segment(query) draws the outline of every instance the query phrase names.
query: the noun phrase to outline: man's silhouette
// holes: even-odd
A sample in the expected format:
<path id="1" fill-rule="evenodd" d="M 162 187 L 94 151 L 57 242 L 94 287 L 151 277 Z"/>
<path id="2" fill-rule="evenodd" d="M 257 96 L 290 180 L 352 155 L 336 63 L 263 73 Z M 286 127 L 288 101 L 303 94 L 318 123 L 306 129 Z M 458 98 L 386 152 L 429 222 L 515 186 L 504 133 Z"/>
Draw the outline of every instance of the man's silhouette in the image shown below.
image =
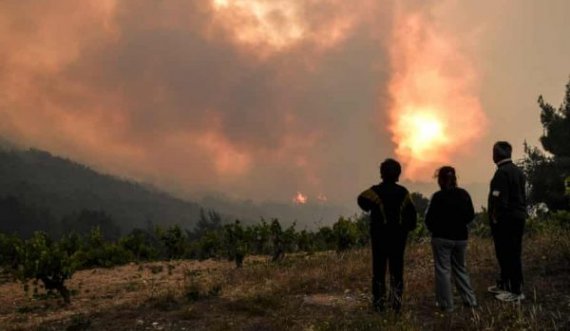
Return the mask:
<path id="1" fill-rule="evenodd" d="M 380 165 L 380 171 L 382 182 L 361 193 L 358 197 L 357 202 L 361 209 L 371 214 L 370 230 L 372 249 L 373 271 L 372 290 L 374 307 L 378 312 L 384 309 L 386 298 L 386 290 L 385 275 L 387 265 L 389 265 L 390 279 L 390 293 L 389 297 L 391 306 L 395 311 L 399 311 L 401 307 L 403 288 L 403 265 L 404 253 L 408 232 L 416 227 L 417 214 L 407 189 L 397 184 L 401 171 L 401 165 L 394 159 L 387 159 Z"/>
<path id="2" fill-rule="evenodd" d="M 496 294 L 496 298 L 502 301 L 519 301 L 525 298 L 522 289 L 523 278 L 521 257 L 522 247 L 522 239 L 525 221 L 527 215 L 526 210 L 525 179 L 523 172 L 511 161 L 512 146 L 506 141 L 498 141 L 493 147 L 493 161 L 497 164 L 497 169 L 491 182 L 488 203 L 488 210 L 497 259 L 500 267 L 500 278 L 496 285 L 488 288 L 489 292 Z"/>

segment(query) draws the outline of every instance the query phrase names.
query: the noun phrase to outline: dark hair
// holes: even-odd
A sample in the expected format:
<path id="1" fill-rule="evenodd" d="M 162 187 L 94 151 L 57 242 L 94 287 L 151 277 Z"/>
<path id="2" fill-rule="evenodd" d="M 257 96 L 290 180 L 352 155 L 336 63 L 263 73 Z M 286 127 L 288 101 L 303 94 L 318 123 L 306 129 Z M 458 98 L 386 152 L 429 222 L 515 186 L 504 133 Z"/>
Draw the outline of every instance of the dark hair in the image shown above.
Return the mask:
<path id="1" fill-rule="evenodd" d="M 452 188 L 457 187 L 457 180 L 456 173 L 454 168 L 450 166 L 443 166 L 437 170 L 435 176 L 438 180 L 438 183 L 441 189 Z"/>
<path id="2" fill-rule="evenodd" d="M 390 182 L 397 182 L 401 173 L 401 166 L 399 162 L 393 159 L 389 158 L 388 158 L 382 162 L 380 166 L 380 171 L 381 177 L 383 181 Z"/>
<path id="3" fill-rule="evenodd" d="M 506 141 L 498 141 L 494 144 L 493 148 L 493 152 L 497 159 L 497 160 L 501 160 L 511 158 L 512 152 L 512 147 L 510 143 Z"/>

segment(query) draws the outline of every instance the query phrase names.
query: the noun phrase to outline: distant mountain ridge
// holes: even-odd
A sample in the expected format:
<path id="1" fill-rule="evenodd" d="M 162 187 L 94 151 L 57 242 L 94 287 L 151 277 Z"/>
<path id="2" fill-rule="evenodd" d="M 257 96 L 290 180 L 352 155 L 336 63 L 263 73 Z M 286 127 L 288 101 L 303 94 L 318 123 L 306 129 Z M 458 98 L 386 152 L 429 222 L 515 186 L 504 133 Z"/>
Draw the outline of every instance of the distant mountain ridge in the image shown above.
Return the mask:
<path id="1" fill-rule="evenodd" d="M 8 142 L 3 141 L 0 145 L 0 197 L 12 196 L 39 208 L 48 209 L 57 219 L 82 210 L 102 210 L 109 214 L 124 232 L 136 227 L 145 227 L 151 224 L 171 225 L 178 224 L 186 228 L 192 228 L 199 218 L 201 205 L 176 198 L 166 193 L 146 187 L 141 184 L 96 172 L 88 167 L 37 149 L 22 150 L 14 147 Z"/>
<path id="2" fill-rule="evenodd" d="M 325 202 L 321 203 L 310 202 L 303 204 L 298 204 L 272 201 L 256 202 L 249 200 L 238 200 L 229 198 L 221 194 L 209 194 L 198 200 L 201 205 L 208 209 L 213 209 L 240 219 L 247 223 L 256 222 L 263 218 L 265 219 L 278 218 L 283 225 L 290 225 L 295 221 L 298 229 L 305 228 L 315 230 L 322 226 L 331 225 L 337 221 L 340 216 L 352 216 L 355 212 L 346 207 L 337 204 Z"/>
<path id="3" fill-rule="evenodd" d="M 239 219 L 247 223 L 257 222 L 262 218 L 269 219 L 278 218 L 285 226 L 297 221 L 297 228 L 313 228 L 334 223 L 339 217 L 351 215 L 351 211 L 345 207 L 327 203 L 309 203 L 302 205 L 284 202 L 253 202 L 249 200 L 237 200 L 226 197 L 221 194 L 208 195 L 198 199 L 198 203 L 179 198 L 144 184 L 127 180 L 111 175 L 102 174 L 82 164 L 35 148 L 25 149 L 0 137 L 0 199 L 11 197 L 18 199 L 19 208 L 33 208 L 37 214 L 47 215 L 31 217 L 26 226 L 29 232 L 34 223 L 38 223 L 38 229 L 49 227 L 47 218 L 51 218 L 52 223 L 85 210 L 94 211 L 101 211 L 109 215 L 123 234 L 135 228 L 146 228 L 150 225 L 168 226 L 177 224 L 186 229 L 192 229 L 200 218 L 201 208 L 216 210 L 226 222 Z M 0 208 L 0 229 L 11 229 L 10 223 L 19 222 L 18 216 L 8 217 L 2 213 Z M 17 202 L 8 200 L 0 203 L 9 204 Z"/>

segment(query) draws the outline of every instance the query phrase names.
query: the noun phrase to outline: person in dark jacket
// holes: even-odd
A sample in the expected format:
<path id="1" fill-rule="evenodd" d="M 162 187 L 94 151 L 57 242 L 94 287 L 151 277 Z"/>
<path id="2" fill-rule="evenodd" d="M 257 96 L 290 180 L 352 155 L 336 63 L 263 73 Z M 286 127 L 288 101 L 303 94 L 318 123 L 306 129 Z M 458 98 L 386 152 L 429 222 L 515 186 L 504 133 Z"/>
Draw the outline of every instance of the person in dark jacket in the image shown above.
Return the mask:
<path id="1" fill-rule="evenodd" d="M 522 239 L 526 217 L 526 207 L 525 178 L 523 172 L 511 161 L 512 147 L 507 141 L 498 141 L 493 148 L 493 161 L 497 164 L 497 169 L 491 182 L 488 203 L 489 218 L 494 242 L 496 255 L 500 268 L 500 278 L 495 286 L 488 287 L 488 291 L 496 295 L 498 300 L 510 302 L 519 302 L 526 297 L 522 292 L 523 277 L 521 256 L 522 250 Z"/>
<path id="2" fill-rule="evenodd" d="M 457 179 L 455 169 L 450 166 L 444 166 L 437 170 L 437 179 L 441 190 L 433 194 L 426 212 L 425 219 L 426 226 L 432 235 L 432 248 L 434 259 L 436 304 L 441 309 L 449 312 L 454 310 L 451 281 L 453 276 L 456 286 L 464 304 L 469 307 L 477 307 L 477 301 L 471 285 L 465 262 L 465 254 L 467 246 L 468 234 L 467 226 L 474 218 L 474 210 L 471 198 L 467 191 L 457 186 Z"/>
<path id="3" fill-rule="evenodd" d="M 387 159 L 380 165 L 380 171 L 382 182 L 366 190 L 359 195 L 357 201 L 360 208 L 366 212 L 370 212 L 370 229 L 372 252 L 372 267 L 373 271 L 372 290 L 374 308 L 378 311 L 384 310 L 386 299 L 386 289 L 385 276 L 387 265 L 389 265 L 390 279 L 390 291 L 389 300 L 391 304 L 391 308 L 398 312 L 401 308 L 403 289 L 403 265 L 404 253 L 408 232 L 416 227 L 417 214 L 407 189 L 397 184 L 401 171 L 401 165 L 394 159 Z"/>

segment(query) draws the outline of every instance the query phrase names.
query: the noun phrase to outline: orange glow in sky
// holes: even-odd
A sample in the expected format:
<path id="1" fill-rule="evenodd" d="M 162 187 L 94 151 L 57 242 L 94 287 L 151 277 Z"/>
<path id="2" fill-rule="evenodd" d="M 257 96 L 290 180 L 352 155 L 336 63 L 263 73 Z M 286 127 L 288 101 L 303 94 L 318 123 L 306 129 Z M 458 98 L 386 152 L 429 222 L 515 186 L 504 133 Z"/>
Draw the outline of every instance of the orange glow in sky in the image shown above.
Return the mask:
<path id="1" fill-rule="evenodd" d="M 404 164 L 404 178 L 416 180 L 429 180 L 435 168 L 453 161 L 456 154 L 468 152 L 485 131 L 486 119 L 479 100 L 477 84 L 478 76 L 474 65 L 459 49 L 457 40 L 424 15 L 414 13 L 398 14 L 390 46 L 390 55 L 392 66 L 392 75 L 388 89 L 392 100 L 389 112 L 389 127 L 395 147 L 395 154 Z"/>
<path id="2" fill-rule="evenodd" d="M 413 109 L 399 118 L 395 129 L 401 138 L 398 148 L 397 153 L 402 154 L 408 154 L 416 160 L 422 160 L 433 153 L 438 153 L 436 152 L 450 142 L 445 131 L 445 127 L 440 118 L 433 112 L 420 108 L 418 109 Z"/>
<path id="3" fill-rule="evenodd" d="M 301 19 L 298 14 L 299 8 L 296 2 L 273 0 L 213 0 L 213 6 L 216 12 L 231 24 L 238 40 L 245 43 L 258 44 L 262 43 L 277 48 L 285 47 L 297 41 L 303 37 L 305 28 Z"/>
<path id="4" fill-rule="evenodd" d="M 230 35 L 234 42 L 255 49 L 255 53 L 261 57 L 290 49 L 302 44 L 314 46 L 318 50 L 330 49 L 345 40 L 356 24 L 365 17 L 369 4 L 368 0 L 360 1 L 358 6 L 351 6 L 350 2 L 334 1 L 303 1 L 281 0 L 211 0 L 211 5 L 214 15 L 215 23 Z M 313 13 L 319 19 L 311 19 Z M 324 11 L 328 15 L 319 15 Z"/>

